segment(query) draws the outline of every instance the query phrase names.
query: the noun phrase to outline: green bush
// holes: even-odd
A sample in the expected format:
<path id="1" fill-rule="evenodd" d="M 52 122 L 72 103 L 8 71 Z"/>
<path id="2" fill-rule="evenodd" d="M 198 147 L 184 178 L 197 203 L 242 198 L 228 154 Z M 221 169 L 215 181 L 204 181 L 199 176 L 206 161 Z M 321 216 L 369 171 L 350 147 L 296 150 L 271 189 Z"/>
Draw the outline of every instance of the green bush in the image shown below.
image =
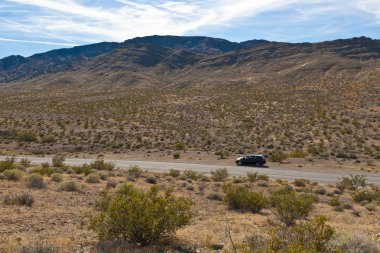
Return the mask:
<path id="1" fill-rule="evenodd" d="M 0 161 L 0 172 L 4 172 L 6 170 L 11 170 L 16 169 L 16 163 L 15 165 L 16 160 L 15 157 L 8 157 L 4 160 L 6 161 Z"/>
<path id="2" fill-rule="evenodd" d="M 213 193 L 210 193 L 207 195 L 207 199 L 218 201 L 223 201 L 223 197 L 222 195 L 218 193 L 212 192 Z"/>
<path id="3" fill-rule="evenodd" d="M 258 180 L 265 181 L 269 181 L 269 176 L 265 174 L 259 174 L 257 177 Z"/>
<path id="4" fill-rule="evenodd" d="M 371 189 L 361 189 L 363 190 L 358 190 L 353 193 L 352 196 L 355 202 L 359 203 L 363 201 L 366 201 L 371 202 L 376 200 L 380 200 L 380 191 L 378 191 Z"/>
<path id="5" fill-rule="evenodd" d="M 26 158 L 22 158 L 20 161 L 20 164 L 25 168 L 27 168 L 31 166 L 31 161 L 30 160 Z"/>
<path id="6" fill-rule="evenodd" d="M 294 225 L 296 220 L 306 218 L 315 200 L 312 196 L 308 195 L 299 195 L 294 191 L 287 188 L 281 188 L 272 192 L 270 199 L 271 203 L 274 207 L 274 213 L 277 218 L 287 226 Z"/>
<path id="7" fill-rule="evenodd" d="M 51 176 L 51 180 L 54 182 L 61 182 L 63 180 L 63 176 L 61 174 L 57 173 L 53 173 Z"/>
<path id="8" fill-rule="evenodd" d="M 305 152 L 301 150 L 296 150 L 292 151 L 289 155 L 290 157 L 295 158 L 304 158 L 308 156 L 310 154 L 307 152 Z"/>
<path id="9" fill-rule="evenodd" d="M 110 162 L 105 162 L 103 159 L 99 158 L 97 159 L 91 163 L 90 164 L 91 169 L 98 170 L 106 170 L 110 171 L 114 169 L 115 166 L 116 165 Z"/>
<path id="10" fill-rule="evenodd" d="M 27 177 L 26 184 L 28 188 L 41 189 L 46 187 L 46 185 L 43 178 L 40 174 L 34 173 L 32 174 L 31 174 Z"/>
<path id="11" fill-rule="evenodd" d="M 50 176 L 57 171 L 54 168 L 50 167 L 51 166 L 47 163 L 44 163 L 43 165 L 42 163 L 42 167 L 35 168 L 30 171 L 33 173 L 37 173 L 37 174 Z"/>
<path id="12" fill-rule="evenodd" d="M 165 238 L 171 235 L 178 229 L 188 224 L 192 216 L 191 209 L 191 201 L 181 197 L 175 198 L 169 190 L 161 195 L 157 187 L 153 186 L 146 192 L 141 191 L 129 184 L 123 184 L 116 194 L 112 195 L 106 193 L 100 198 L 101 206 L 100 214 L 94 215 L 91 219 L 91 227 L 98 235 L 101 240 L 121 240 L 133 243 L 138 243 L 142 245 L 154 245 L 159 243 L 161 239 Z"/>
<path id="13" fill-rule="evenodd" d="M 378 244 L 374 241 L 373 241 L 369 238 L 362 235 L 356 234 L 352 234 L 354 235 L 340 235 L 334 238 L 330 243 L 330 248 L 332 249 L 336 249 L 340 250 L 337 252 L 348 253 L 380 253 L 380 249 Z"/>
<path id="14" fill-rule="evenodd" d="M 214 171 L 211 171 L 211 177 L 213 181 L 217 182 L 224 181 L 228 178 L 229 174 L 227 169 L 225 168 L 221 168 Z"/>
<path id="15" fill-rule="evenodd" d="M 228 184 L 223 186 L 223 189 L 226 194 L 225 200 L 229 207 L 233 209 L 244 211 L 250 211 L 255 213 L 258 212 L 267 205 L 267 199 L 262 193 L 256 192 L 250 190 L 246 187 L 239 185 Z"/>
<path id="16" fill-rule="evenodd" d="M 314 192 L 315 193 L 321 195 L 325 195 L 326 193 L 326 189 L 322 187 L 319 187 L 315 189 Z"/>
<path id="17" fill-rule="evenodd" d="M 24 131 L 19 131 L 17 134 L 17 138 L 19 142 L 36 142 L 37 140 L 37 133 L 31 130 L 26 130 Z"/>
<path id="18" fill-rule="evenodd" d="M 336 186 L 339 190 L 343 191 L 346 190 L 350 190 L 354 191 L 360 188 L 368 186 L 367 185 L 366 180 L 366 176 L 364 175 L 350 175 L 350 177 L 343 177 L 341 181 L 337 182 Z"/>
<path id="19" fill-rule="evenodd" d="M 22 178 L 23 174 L 23 172 L 21 170 L 17 169 L 12 169 L 8 170 L 5 170 L 3 173 L 4 177 L 9 180 L 14 181 L 18 181 Z"/>
<path id="20" fill-rule="evenodd" d="M 96 173 L 93 173 L 89 174 L 86 178 L 86 182 L 91 184 L 98 183 L 100 182 L 100 178 L 98 174 Z"/>
<path id="21" fill-rule="evenodd" d="M 194 180 L 195 181 L 202 177 L 202 175 L 200 173 L 193 170 L 185 170 L 183 173 L 183 175 L 190 179 Z"/>
<path id="22" fill-rule="evenodd" d="M 180 154 L 179 152 L 174 152 L 173 155 L 174 160 L 175 159 L 179 159 L 181 155 Z"/>
<path id="23" fill-rule="evenodd" d="M 310 180 L 305 179 L 301 178 L 297 179 L 295 179 L 293 183 L 296 187 L 304 187 L 308 185 L 309 183 L 310 185 Z"/>
<path id="24" fill-rule="evenodd" d="M 258 172 L 248 172 L 247 174 L 247 178 L 249 182 L 256 182 L 258 179 Z"/>
<path id="25" fill-rule="evenodd" d="M 75 192 L 80 192 L 81 190 L 81 186 L 77 181 L 73 180 L 69 180 L 67 181 L 66 181 L 62 183 L 60 188 L 62 191 Z"/>
<path id="26" fill-rule="evenodd" d="M 166 172 L 167 175 L 172 177 L 175 178 L 179 177 L 181 173 L 179 170 L 174 169 L 170 169 L 170 170 Z"/>
<path id="27" fill-rule="evenodd" d="M 56 167 L 60 168 L 64 166 L 64 163 L 66 159 L 67 158 L 63 155 L 58 154 L 58 155 L 53 156 L 52 160 L 52 164 L 55 168 Z"/>
<path id="28" fill-rule="evenodd" d="M 139 166 L 135 165 L 133 166 L 131 165 L 127 171 L 129 175 L 130 175 L 137 178 L 140 177 L 143 172 L 143 171 Z"/>
<path id="29" fill-rule="evenodd" d="M 288 155 L 282 152 L 276 152 L 270 155 L 270 160 L 273 162 L 282 162 L 288 158 Z"/>
<path id="30" fill-rule="evenodd" d="M 155 176 L 148 176 L 145 180 L 147 183 L 152 184 L 157 184 L 157 180 Z"/>
<path id="31" fill-rule="evenodd" d="M 333 207 L 336 207 L 341 205 L 340 200 L 339 202 L 339 197 L 335 197 L 331 199 L 328 204 Z"/>

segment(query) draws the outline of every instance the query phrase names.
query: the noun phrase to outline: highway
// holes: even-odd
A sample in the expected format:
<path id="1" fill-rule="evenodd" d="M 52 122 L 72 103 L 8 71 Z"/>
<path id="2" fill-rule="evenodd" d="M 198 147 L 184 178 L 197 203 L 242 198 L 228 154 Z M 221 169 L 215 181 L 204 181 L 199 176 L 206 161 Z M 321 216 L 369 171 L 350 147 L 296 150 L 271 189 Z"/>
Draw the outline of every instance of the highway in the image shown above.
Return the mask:
<path id="1" fill-rule="evenodd" d="M 306 170 L 302 168 L 287 169 L 270 167 L 259 167 L 237 166 L 232 165 L 228 166 L 209 164 L 184 163 L 178 162 L 161 162 L 147 161 L 125 160 L 109 160 L 105 159 L 105 161 L 114 163 L 117 168 L 126 169 L 132 165 L 136 165 L 145 170 L 153 172 L 164 172 L 170 169 L 186 170 L 188 169 L 203 173 L 210 173 L 210 171 L 220 168 L 227 168 L 231 176 L 244 176 L 247 172 L 254 171 L 264 174 L 266 174 L 272 179 L 282 179 L 291 181 L 297 178 L 303 178 L 322 183 L 329 183 L 334 184 L 343 176 L 351 174 L 349 172 L 345 173 L 341 171 L 336 171 L 334 172 L 330 171 L 326 172 Z M 73 166 L 78 166 L 87 163 L 91 163 L 95 159 L 67 158 L 65 164 Z M 17 157 L 17 161 L 23 158 L 27 158 L 34 164 L 40 164 L 46 162 L 51 163 L 51 157 Z M 373 173 L 369 173 L 363 172 L 362 174 L 367 175 L 367 182 L 380 186 L 380 175 Z M 0 156 L 0 161 L 5 159 L 5 156 Z M 355 172 L 354 174 L 359 174 L 361 173 Z"/>

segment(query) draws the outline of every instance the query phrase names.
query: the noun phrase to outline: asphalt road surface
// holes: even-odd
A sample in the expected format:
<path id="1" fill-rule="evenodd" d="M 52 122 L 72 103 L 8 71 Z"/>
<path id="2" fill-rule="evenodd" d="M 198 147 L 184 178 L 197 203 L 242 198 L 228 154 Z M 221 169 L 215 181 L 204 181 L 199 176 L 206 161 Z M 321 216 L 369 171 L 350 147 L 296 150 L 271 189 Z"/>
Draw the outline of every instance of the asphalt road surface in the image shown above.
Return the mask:
<path id="1" fill-rule="evenodd" d="M 183 163 L 143 161 L 125 160 L 107 160 L 105 161 L 114 163 L 118 168 L 125 169 L 129 168 L 132 165 L 136 165 L 145 170 L 153 172 L 164 172 L 170 169 L 186 170 L 188 169 L 200 172 L 201 173 L 208 173 L 213 170 L 220 168 L 227 168 L 231 176 L 244 176 L 247 172 L 254 171 L 268 175 L 272 179 L 282 179 L 291 181 L 297 178 L 303 178 L 322 183 L 335 183 L 344 176 L 351 174 L 338 171 L 334 172 L 331 171 L 325 172 L 320 171 L 316 172 L 300 168 L 294 169 L 282 169 L 270 167 L 259 167 L 237 166 L 209 165 L 189 163 Z M 95 160 L 93 159 L 67 158 L 65 164 L 74 166 L 82 165 L 86 163 L 90 163 Z M 361 173 L 367 176 L 367 182 L 377 185 L 380 185 L 380 175 L 372 173 L 366 173 Z M 51 158 L 45 157 L 26 157 L 34 164 L 40 164 L 46 162 L 51 162 Z M 0 161 L 5 159 L 5 156 L 0 156 Z M 24 157 L 17 157 L 18 160 Z M 354 174 L 361 174 L 359 173 L 351 173 Z"/>

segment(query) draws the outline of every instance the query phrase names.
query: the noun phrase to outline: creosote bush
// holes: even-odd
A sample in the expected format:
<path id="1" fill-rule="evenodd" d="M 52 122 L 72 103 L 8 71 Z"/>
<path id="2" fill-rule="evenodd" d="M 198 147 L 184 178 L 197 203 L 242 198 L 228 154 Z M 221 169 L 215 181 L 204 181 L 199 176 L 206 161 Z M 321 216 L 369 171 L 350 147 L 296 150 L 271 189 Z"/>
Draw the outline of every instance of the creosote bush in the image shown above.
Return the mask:
<path id="1" fill-rule="evenodd" d="M 101 240 L 121 240 L 141 244 L 142 246 L 158 244 L 162 239 L 172 235 L 178 229 L 188 224 L 192 216 L 191 209 L 191 201 L 181 197 L 175 198 L 170 190 L 160 193 L 158 186 L 153 186 L 146 192 L 140 190 L 129 184 L 123 184 L 115 194 L 104 193 L 99 200 L 100 205 L 96 205 L 100 208 L 100 213 L 91 217 L 91 227 L 98 235 Z"/>
<path id="2" fill-rule="evenodd" d="M 59 173 L 53 173 L 51 176 L 51 180 L 54 182 L 61 182 L 63 180 L 63 176 Z"/>
<path id="3" fill-rule="evenodd" d="M 69 180 L 67 181 L 66 181 L 62 183 L 60 188 L 62 191 L 75 192 L 80 192 L 81 190 L 81 186 L 77 181 L 73 180 Z"/>
<path id="4" fill-rule="evenodd" d="M 21 170 L 17 169 L 12 169 L 8 170 L 5 170 L 3 173 L 4 177 L 9 180 L 12 181 L 18 181 L 22 178 L 23 174 L 23 172 Z"/>
<path id="5" fill-rule="evenodd" d="M 366 180 L 366 176 L 364 175 L 350 175 L 350 177 L 343 177 L 341 181 L 337 182 L 336 186 L 340 191 L 349 190 L 354 191 L 360 188 L 366 187 L 367 185 Z"/>
<path id="6" fill-rule="evenodd" d="M 250 190 L 246 187 L 238 185 L 227 184 L 223 186 L 223 191 L 226 193 L 225 200 L 229 207 L 233 209 L 244 211 L 250 211 L 254 213 L 258 212 L 262 209 L 267 206 L 267 199 L 263 194 L 259 192 L 255 192 Z"/>
<path id="7" fill-rule="evenodd" d="M 296 220 L 306 218 L 315 200 L 312 196 L 298 194 L 294 191 L 287 188 L 281 188 L 272 192 L 270 199 L 271 203 L 274 207 L 274 213 L 277 218 L 287 226 L 294 225 Z"/>
<path id="8" fill-rule="evenodd" d="M 13 157 L 7 157 L 4 161 L 0 161 L 0 172 L 4 172 L 5 170 L 9 170 L 16 169 L 16 163 L 15 165 L 16 159 Z"/>
<path id="9" fill-rule="evenodd" d="M 46 185 L 43 178 L 40 174 L 34 173 L 32 174 L 31 174 L 27 177 L 26 184 L 28 188 L 38 189 L 42 189 L 46 187 Z"/>
<path id="10" fill-rule="evenodd" d="M 135 165 L 134 166 L 130 166 L 128 170 L 127 169 L 128 174 L 132 176 L 137 178 L 140 177 L 143 172 L 143 171 L 139 166 Z"/>
<path id="11" fill-rule="evenodd" d="M 228 178 L 229 174 L 227 169 L 225 168 L 221 168 L 214 171 L 211 171 L 211 177 L 213 181 L 217 182 L 224 181 Z"/>
<path id="12" fill-rule="evenodd" d="M 64 163 L 66 159 L 67 158 L 63 155 L 58 154 L 58 155 L 53 156 L 52 160 L 52 164 L 54 167 L 58 167 L 60 168 L 64 166 Z"/>
<path id="13" fill-rule="evenodd" d="M 20 193 L 22 194 L 17 194 L 9 195 L 5 196 L 4 200 L 4 204 L 9 205 L 18 205 L 31 207 L 33 205 L 34 201 L 34 197 L 31 195 L 27 193 Z"/>
<path id="14" fill-rule="evenodd" d="M 99 158 L 97 159 L 91 163 L 90 164 L 91 169 L 98 170 L 106 170 L 110 171 L 114 169 L 115 166 L 116 165 L 110 162 L 106 162 L 101 158 Z"/>
<path id="15" fill-rule="evenodd" d="M 100 178 L 98 174 L 96 173 L 93 173 L 89 174 L 86 178 L 86 182 L 91 184 L 98 183 L 100 182 Z"/>

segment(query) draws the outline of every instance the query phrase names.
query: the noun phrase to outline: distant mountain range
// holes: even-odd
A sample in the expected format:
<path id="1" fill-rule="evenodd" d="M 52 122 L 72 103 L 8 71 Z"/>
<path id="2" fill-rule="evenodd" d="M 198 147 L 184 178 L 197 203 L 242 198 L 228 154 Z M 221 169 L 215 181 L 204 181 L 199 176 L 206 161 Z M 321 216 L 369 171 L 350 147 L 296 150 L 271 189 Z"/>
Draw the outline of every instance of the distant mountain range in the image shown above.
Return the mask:
<path id="1" fill-rule="evenodd" d="M 222 39 L 206 37 L 154 36 L 133 38 L 122 43 L 103 42 L 95 44 L 51 51 L 27 57 L 17 56 L 10 56 L 0 60 L 0 85 L 23 85 L 45 87 L 64 85 L 100 85 L 106 87 L 119 87 L 135 85 L 168 85 L 181 87 L 205 85 L 215 85 L 215 83 L 248 85 L 265 82 L 270 83 L 296 84 L 309 85 L 317 82 L 327 84 L 331 86 L 361 82 L 379 75 L 380 59 L 380 40 L 375 40 L 365 37 L 346 39 L 316 43 L 285 43 L 262 40 L 253 40 L 237 43 Z"/>

